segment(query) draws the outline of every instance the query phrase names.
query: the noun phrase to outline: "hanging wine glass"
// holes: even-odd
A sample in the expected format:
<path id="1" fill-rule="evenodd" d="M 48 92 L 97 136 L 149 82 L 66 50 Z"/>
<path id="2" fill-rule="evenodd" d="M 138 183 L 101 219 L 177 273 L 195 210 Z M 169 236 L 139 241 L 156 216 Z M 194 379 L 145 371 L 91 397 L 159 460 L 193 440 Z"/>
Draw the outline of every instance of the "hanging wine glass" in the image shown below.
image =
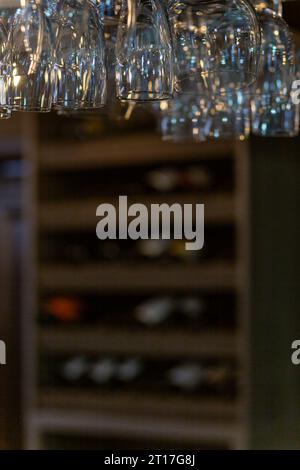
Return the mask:
<path id="1" fill-rule="evenodd" d="M 259 57 L 261 41 L 260 29 L 255 12 L 250 3 L 246 0 L 224 0 L 222 1 L 206 2 L 208 10 L 208 27 L 211 40 L 214 45 L 213 63 L 212 68 L 214 75 L 214 85 L 219 94 L 224 94 L 243 89 L 248 89 L 256 81 L 258 73 Z"/>
<path id="2" fill-rule="evenodd" d="M 175 142 L 205 142 L 208 131 L 208 113 L 210 106 L 209 94 L 210 90 L 208 70 L 211 59 L 212 49 L 205 19 L 198 15 L 198 8 L 196 2 L 169 2 L 169 14 L 175 54 L 175 84 L 176 98 L 161 109 L 161 132 L 164 140 L 171 140 Z"/>
<path id="3" fill-rule="evenodd" d="M 251 129 L 250 96 L 249 94 L 239 90 L 235 92 L 228 92 L 224 95 L 222 94 L 214 96 L 208 119 L 210 122 L 208 136 L 212 139 L 217 140 L 221 139 L 230 140 L 237 140 L 244 141 L 249 137 Z"/>
<path id="4" fill-rule="evenodd" d="M 59 20 L 59 25 L 56 44 L 57 60 L 57 90 L 56 107 L 67 109 L 90 109 L 99 108 L 105 105 L 106 99 L 106 71 L 105 50 L 103 32 L 99 14 L 98 14 L 94 4 L 88 0 L 59 0 L 57 8 L 57 13 Z"/>
<path id="5" fill-rule="evenodd" d="M 293 102 L 292 95 L 292 85 L 295 78 L 295 47 L 292 35 L 286 23 L 275 11 L 271 10 L 272 2 L 261 2 L 254 0 L 262 30 L 262 55 L 261 72 L 253 92 L 253 96 L 251 104 L 252 110 L 252 130 L 254 134 L 262 136 L 284 136 L 291 137 L 297 135 L 299 130 L 299 106 Z"/>
<path id="6" fill-rule="evenodd" d="M 207 135 L 209 132 L 209 122 L 208 118 L 209 106 L 209 102 L 203 97 L 192 96 L 191 94 L 184 94 L 171 101 L 163 101 L 160 106 L 160 127 L 163 140 L 177 142 L 203 142 L 207 139 Z"/>
<path id="7" fill-rule="evenodd" d="M 192 0 L 180 2 L 174 1 L 169 3 L 169 15 L 174 46 L 175 64 L 175 88 L 177 93 L 198 95 L 208 91 L 211 87 L 209 82 L 210 78 L 209 74 L 211 67 L 213 48 L 205 17 L 199 14 L 199 2 Z"/>
<path id="8" fill-rule="evenodd" d="M 171 34 L 167 17 L 164 6 L 160 0 L 123 0 L 117 38 L 116 53 L 116 75 L 117 95 L 120 100 L 145 101 L 164 100 L 173 97 L 173 55 Z"/>
<path id="9" fill-rule="evenodd" d="M 40 0 L 24 0 L 21 8 L 17 10 L 10 24 L 8 40 L 8 51 L 6 59 L 7 69 L 7 73 L 9 77 L 9 104 L 14 110 L 47 112 L 51 110 L 54 78 L 53 74 L 54 54 L 51 39 L 50 26 L 48 20 L 45 16 L 43 6 Z"/>
<path id="10" fill-rule="evenodd" d="M 174 100 L 161 103 L 160 124 L 162 139 L 177 142 L 202 142 L 206 140 L 207 128 L 207 117 L 210 104 L 209 97 L 209 78 L 208 73 L 212 50 L 205 22 L 198 14 L 198 10 L 192 2 L 177 4 L 169 2 L 169 15 L 174 47 L 175 65 L 175 86 L 176 96 Z"/>
<path id="11" fill-rule="evenodd" d="M 217 90 L 219 94 L 246 88 L 256 80 L 259 60 L 260 36 L 260 29 L 254 9 L 247 0 L 170 0 L 169 7 L 170 16 L 176 47 L 179 74 L 184 75 L 180 66 L 185 55 L 186 59 L 185 75 L 206 72 L 211 85 Z M 203 51 L 205 59 L 203 64 Z"/>

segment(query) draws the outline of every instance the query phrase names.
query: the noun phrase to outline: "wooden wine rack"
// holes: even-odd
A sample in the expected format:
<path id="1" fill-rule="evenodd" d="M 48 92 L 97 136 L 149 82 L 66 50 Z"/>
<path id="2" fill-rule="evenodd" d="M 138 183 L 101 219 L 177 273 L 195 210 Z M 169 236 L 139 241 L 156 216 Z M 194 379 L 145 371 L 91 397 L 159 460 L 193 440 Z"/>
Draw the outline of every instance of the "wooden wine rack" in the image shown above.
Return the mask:
<path id="1" fill-rule="evenodd" d="M 39 118 L 26 116 L 23 122 L 23 130 L 26 135 L 24 151 L 27 167 L 25 190 L 25 210 L 28 222 L 26 233 L 24 303 L 23 321 L 24 379 L 23 400 L 25 416 L 26 449 L 43 448 L 43 437 L 46 433 L 103 436 L 108 435 L 120 439 L 159 439 L 167 436 L 169 441 L 177 441 L 187 446 L 204 443 L 213 446 L 236 449 L 248 447 L 249 373 L 248 346 L 248 235 L 248 147 L 246 143 L 212 143 L 197 145 L 175 145 L 164 143 L 155 135 L 141 134 L 109 138 L 87 143 L 73 142 L 41 142 L 39 136 Z M 158 266 L 139 263 L 133 268 L 120 263 L 109 263 L 96 266 L 72 267 L 62 264 L 42 264 L 37 249 L 40 235 L 66 231 L 74 233 L 81 229 L 93 230 L 95 226 L 95 209 L 101 200 L 41 201 L 39 195 L 40 177 L 50 171 L 63 174 L 68 183 L 68 172 L 107 167 L 135 166 L 159 162 L 169 164 L 186 160 L 212 160 L 221 158 L 233 162 L 235 169 L 235 187 L 233 193 L 208 192 L 199 202 L 206 204 L 206 224 L 222 225 L 228 223 L 235 227 L 236 241 L 236 256 L 233 263 L 219 260 L 183 267 Z M 167 399 L 154 395 L 123 392 L 104 393 L 85 390 L 69 391 L 39 388 L 38 357 L 40 351 L 62 353 L 116 353 L 141 354 L 147 357 L 205 358 L 212 354 L 216 357 L 231 357 L 237 360 L 241 376 L 241 385 L 237 399 L 232 400 L 171 397 Z M 237 300 L 237 329 L 233 331 L 185 332 L 134 331 L 130 329 L 75 327 L 39 327 L 37 323 L 40 295 L 56 289 L 67 289 L 76 293 L 81 292 L 113 293 L 117 290 L 126 293 L 158 291 L 163 288 L 184 291 L 234 292 Z M 170 201 L 197 202 L 197 194 L 186 193 L 167 197 Z M 149 203 L 150 199 L 139 194 L 138 200 Z"/>

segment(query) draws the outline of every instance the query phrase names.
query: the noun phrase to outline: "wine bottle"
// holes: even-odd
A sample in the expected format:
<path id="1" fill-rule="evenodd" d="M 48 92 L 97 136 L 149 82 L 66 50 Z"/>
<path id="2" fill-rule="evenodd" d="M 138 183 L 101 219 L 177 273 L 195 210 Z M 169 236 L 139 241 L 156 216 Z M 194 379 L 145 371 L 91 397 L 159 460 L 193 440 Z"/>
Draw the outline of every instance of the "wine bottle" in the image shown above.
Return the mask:
<path id="1" fill-rule="evenodd" d="M 93 362 L 88 373 L 88 377 L 92 385 L 99 387 L 99 386 L 104 387 L 108 387 L 112 385 L 112 381 L 116 373 L 117 369 L 117 364 L 116 360 L 110 357 L 103 358 L 101 357 L 94 362 Z"/>
<path id="2" fill-rule="evenodd" d="M 174 310 L 174 300 L 169 297 L 163 297 L 151 299 L 137 306 L 134 312 L 134 316 L 138 322 L 148 327 L 158 326 L 166 322 L 171 316 Z"/>
<path id="3" fill-rule="evenodd" d="M 83 301 L 80 297 L 74 296 L 51 296 L 43 301 L 41 305 L 41 321 L 47 323 L 75 324 L 81 321 L 83 318 L 85 310 L 85 306 Z"/>
<path id="4" fill-rule="evenodd" d="M 90 361 L 86 356 L 82 355 L 78 355 L 67 359 L 59 366 L 58 364 L 59 370 L 59 376 L 62 381 L 65 385 L 74 386 L 79 386 L 84 384 L 86 376 L 90 367 Z"/>
<path id="5" fill-rule="evenodd" d="M 204 364 L 192 362 L 187 362 L 178 364 L 168 370 L 167 374 L 168 380 L 172 388 L 176 388 L 181 391 L 186 392 L 205 392 L 208 394 L 225 394 L 233 391 L 234 387 L 234 375 L 232 366 L 226 363 L 208 364 Z"/>

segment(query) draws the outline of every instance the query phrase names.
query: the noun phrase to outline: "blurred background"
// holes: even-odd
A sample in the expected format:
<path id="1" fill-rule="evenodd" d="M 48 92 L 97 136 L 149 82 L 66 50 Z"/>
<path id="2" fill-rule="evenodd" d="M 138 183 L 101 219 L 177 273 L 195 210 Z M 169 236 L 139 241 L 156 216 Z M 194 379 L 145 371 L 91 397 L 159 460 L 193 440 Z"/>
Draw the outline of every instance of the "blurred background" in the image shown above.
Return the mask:
<path id="1" fill-rule="evenodd" d="M 0 123 L 0 338 L 7 343 L 7 366 L 0 368 L 0 449 L 300 449 L 300 369 L 291 364 L 291 343 L 300 336 L 299 297 L 299 138 L 275 139 L 252 137 L 245 142 L 219 141 L 191 144 L 162 142 L 153 110 L 138 106 L 120 107 L 116 118 L 99 114 L 75 115 L 41 115 L 18 113 L 9 121 Z M 128 195 L 129 203 L 205 203 L 205 247 L 199 252 L 187 252 L 183 241 L 99 241 L 96 236 L 96 207 L 103 202 L 117 203 L 119 195 Z M 284 11 L 290 25 L 299 29 L 299 6 L 292 1 Z"/>
<path id="2" fill-rule="evenodd" d="M 290 363 L 291 342 L 300 335 L 298 283 L 299 277 L 298 222 L 299 184 L 298 139 L 252 139 L 244 143 L 221 142 L 186 145 L 163 143 L 157 134 L 151 114 L 137 108 L 129 121 L 112 122 L 100 116 L 80 117 L 19 115 L 1 125 L 0 189 L 1 193 L 1 311 L 0 337 L 8 343 L 7 366 L 1 368 L 0 380 L 1 390 L 1 448 L 170 448 L 224 449 L 249 448 L 299 448 L 299 401 L 300 371 Z M 205 203 L 205 248 L 199 252 L 187 252 L 180 241 L 99 241 L 96 236 L 96 207 L 102 202 L 115 202 L 124 193 L 131 201 Z"/>

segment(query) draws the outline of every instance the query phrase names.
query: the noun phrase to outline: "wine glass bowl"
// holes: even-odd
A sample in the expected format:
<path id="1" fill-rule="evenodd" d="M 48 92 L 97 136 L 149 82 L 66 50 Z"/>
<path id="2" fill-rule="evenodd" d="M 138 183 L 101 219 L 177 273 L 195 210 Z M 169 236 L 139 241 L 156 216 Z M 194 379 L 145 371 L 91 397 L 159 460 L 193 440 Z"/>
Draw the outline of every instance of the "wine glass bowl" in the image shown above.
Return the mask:
<path id="1" fill-rule="evenodd" d="M 51 39 L 50 25 L 43 8 L 39 0 L 26 0 L 23 7 L 16 11 L 10 23 L 8 38 L 8 51 L 5 59 L 6 65 L 6 72 L 8 79 L 9 98 L 8 99 L 10 107 L 14 110 L 27 111 L 48 112 L 51 110 L 52 102 L 54 78 L 53 72 L 54 68 L 54 52 Z"/>
<path id="2" fill-rule="evenodd" d="M 241 91 L 229 92 L 224 95 L 216 95 L 213 99 L 208 118 L 209 122 L 210 120 L 208 137 L 214 140 L 219 140 L 219 139 L 244 141 L 249 137 L 251 129 L 250 96 L 249 94 L 245 93 Z"/>
<path id="3" fill-rule="evenodd" d="M 190 94 L 182 94 L 175 99 L 167 102 L 162 102 L 160 107 L 161 117 L 161 133 L 163 140 L 175 142 L 195 142 L 197 143 L 206 141 L 209 130 L 208 128 L 209 124 L 208 116 L 210 105 L 210 103 L 207 96 L 193 96 Z"/>
<path id="4" fill-rule="evenodd" d="M 128 106 L 127 120 L 136 103 L 153 103 L 153 107 L 160 106 L 161 133 L 164 140 L 201 142 L 207 139 L 233 139 L 244 140 L 249 136 L 251 125 L 253 133 L 262 136 L 296 136 L 299 131 L 299 106 L 295 99 L 295 81 L 300 75 L 293 36 L 282 17 L 282 0 L 19 0 L 11 3 L 7 0 L 0 7 L 0 119 L 10 118 L 12 111 L 49 112 L 53 107 L 60 113 L 71 115 L 104 108 L 103 112 L 110 118 L 120 116 L 122 107 Z"/>
<path id="5" fill-rule="evenodd" d="M 104 106 L 106 102 L 106 70 L 105 49 L 103 31 L 99 15 L 93 3 L 88 0 L 59 0 L 57 8 L 57 13 L 59 20 L 56 48 L 57 64 L 57 88 L 56 107 L 59 109 L 89 109 L 100 108 Z"/>
<path id="6" fill-rule="evenodd" d="M 117 95 L 119 99 L 127 101 L 154 101 L 170 99 L 173 95 L 173 54 L 171 34 L 165 9 L 160 0 L 123 0 L 121 14 L 118 29 L 116 49 L 116 79 Z"/>
<path id="7" fill-rule="evenodd" d="M 181 65 L 185 55 L 186 60 L 186 68 L 185 75 L 189 76 L 196 73 L 208 76 L 210 85 L 220 93 L 246 88 L 253 84 L 257 78 L 261 38 L 260 33 L 260 27 L 254 10 L 248 0 L 173 0 L 169 4 L 169 13 L 175 44 L 176 58 L 179 65 L 179 75 L 183 75 Z"/>

